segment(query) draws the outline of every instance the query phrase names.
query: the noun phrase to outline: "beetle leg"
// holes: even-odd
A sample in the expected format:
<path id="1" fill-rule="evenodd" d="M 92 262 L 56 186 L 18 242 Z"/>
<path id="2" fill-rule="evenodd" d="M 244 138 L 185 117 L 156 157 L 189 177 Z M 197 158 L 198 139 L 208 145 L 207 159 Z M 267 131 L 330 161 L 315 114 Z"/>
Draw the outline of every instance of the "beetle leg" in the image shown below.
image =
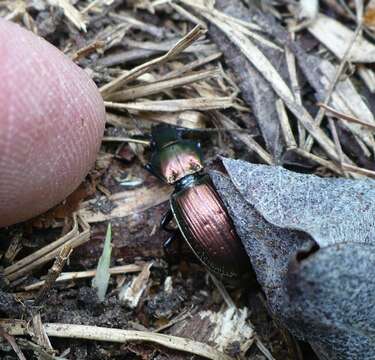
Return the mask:
<path id="1" fill-rule="evenodd" d="M 175 232 L 177 230 L 174 228 L 172 228 L 168 226 L 173 219 L 173 213 L 171 209 L 169 209 L 162 218 L 160 223 L 160 227 L 164 230 L 171 233 Z"/>
<path id="2" fill-rule="evenodd" d="M 164 180 L 160 175 L 155 172 L 151 164 L 149 163 L 148 163 L 144 166 L 147 171 L 157 178 L 163 182 L 164 182 Z"/>
<path id="3" fill-rule="evenodd" d="M 175 230 L 167 240 L 163 243 L 163 247 L 164 253 L 167 259 L 168 264 L 175 264 L 179 262 L 180 261 L 181 249 L 181 239 L 179 236 L 179 231 Z M 172 244 L 177 244 L 177 250 L 176 247 Z"/>
<path id="4" fill-rule="evenodd" d="M 171 236 L 163 243 L 163 248 L 165 253 L 166 253 L 170 252 L 170 248 L 175 239 L 176 239 L 177 231 L 173 232 Z"/>
<path id="5" fill-rule="evenodd" d="M 176 255 L 176 251 L 173 250 L 173 248 L 172 244 L 175 243 L 176 237 L 178 241 L 177 232 L 176 230 L 163 244 L 163 249 L 166 261 L 168 265 L 168 271 L 171 272 L 172 270 L 172 265 L 178 263 L 179 261 L 180 255 L 179 257 L 180 253 L 179 251 Z"/>
<path id="6" fill-rule="evenodd" d="M 179 234 L 179 230 L 175 228 L 168 226 L 173 219 L 174 215 L 171 209 L 169 209 L 162 218 L 160 223 L 160 227 L 167 232 L 171 233 L 170 237 L 163 243 L 163 247 L 164 253 L 167 259 L 168 266 L 170 267 L 170 265 L 179 262 L 180 255 L 181 251 L 181 240 L 178 236 Z M 177 239 L 177 247 L 178 245 L 177 255 L 173 245 L 175 244 Z"/>

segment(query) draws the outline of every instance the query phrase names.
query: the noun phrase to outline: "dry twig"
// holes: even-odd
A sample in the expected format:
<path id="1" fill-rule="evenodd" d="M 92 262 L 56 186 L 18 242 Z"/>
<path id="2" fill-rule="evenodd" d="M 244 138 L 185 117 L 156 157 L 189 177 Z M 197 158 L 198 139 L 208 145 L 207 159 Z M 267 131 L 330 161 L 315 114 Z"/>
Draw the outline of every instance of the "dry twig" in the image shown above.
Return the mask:
<path id="1" fill-rule="evenodd" d="M 67 261 L 73 250 L 72 246 L 67 245 L 62 248 L 60 252 L 56 258 L 54 264 L 48 272 L 47 279 L 45 280 L 43 285 L 36 297 L 34 303 L 35 305 L 39 305 L 43 301 L 46 299 L 46 295 L 53 285 L 60 274 L 64 266 Z"/>
<path id="2" fill-rule="evenodd" d="M 89 240 L 90 228 L 88 224 L 79 216 L 74 215 L 74 222 L 72 230 L 61 238 L 42 248 L 30 255 L 18 261 L 4 270 L 4 275 L 9 281 L 13 281 L 28 273 L 32 270 L 55 258 L 60 252 L 63 247 L 68 246 L 75 248 L 83 244 Z"/>
<path id="3" fill-rule="evenodd" d="M 141 111 L 164 112 L 172 112 L 192 110 L 197 110 L 204 111 L 218 109 L 225 109 L 234 106 L 233 97 L 199 97 L 201 98 L 181 99 L 137 102 L 131 103 L 115 103 L 106 101 L 105 104 L 106 108 L 113 109 L 125 109 L 131 111 Z"/>
<path id="4" fill-rule="evenodd" d="M 208 359 L 217 360 L 230 360 L 231 357 L 206 344 L 185 338 L 181 338 L 157 333 L 128 330 L 81 325 L 52 323 L 45 323 L 44 326 L 47 336 L 53 337 L 79 339 L 112 342 L 119 343 L 138 342 L 142 341 L 149 342 L 161 345 L 171 349 L 191 353 Z M 14 336 L 21 335 L 28 335 L 28 329 L 25 322 L 19 322 L 1 320 L 0 325 L 10 334 Z"/>
<path id="5" fill-rule="evenodd" d="M 14 337 L 10 335 L 0 327 L 0 336 L 4 338 L 10 344 L 17 356 L 19 360 L 26 360 L 26 358 L 24 355 L 16 342 Z"/>
<path id="6" fill-rule="evenodd" d="M 114 101 L 123 101 L 132 100 L 138 98 L 145 97 L 165 91 L 193 83 L 193 82 L 202 81 L 219 75 L 219 69 L 213 69 L 211 70 L 205 70 L 176 78 L 156 81 L 156 82 L 129 88 L 125 90 L 119 91 L 109 95 L 107 100 Z"/>
<path id="7" fill-rule="evenodd" d="M 350 59 L 350 54 L 353 47 L 360 33 L 363 25 L 359 23 L 353 36 L 340 62 L 340 64 L 336 71 L 335 75 L 331 82 L 326 94 L 325 101 L 324 99 L 323 105 L 327 106 L 329 104 L 332 94 L 339 79 L 347 63 Z M 315 124 L 319 126 L 324 117 L 325 113 L 324 107 L 320 107 L 319 111 L 314 120 Z M 313 144 L 313 137 L 309 136 L 306 141 L 304 148 L 305 150 L 310 151 Z"/>
<path id="8" fill-rule="evenodd" d="M 96 273 L 96 270 L 86 270 L 88 271 L 83 271 L 71 272 L 61 273 L 59 277 L 56 280 L 56 282 L 62 282 L 73 281 L 78 279 L 82 279 L 94 277 Z M 126 265 L 109 268 L 109 273 L 112 275 L 117 275 L 130 273 L 137 272 L 141 271 L 143 267 L 141 265 L 131 264 L 130 265 Z M 32 291 L 37 289 L 45 284 L 45 280 L 40 281 L 24 287 L 24 291 Z"/>

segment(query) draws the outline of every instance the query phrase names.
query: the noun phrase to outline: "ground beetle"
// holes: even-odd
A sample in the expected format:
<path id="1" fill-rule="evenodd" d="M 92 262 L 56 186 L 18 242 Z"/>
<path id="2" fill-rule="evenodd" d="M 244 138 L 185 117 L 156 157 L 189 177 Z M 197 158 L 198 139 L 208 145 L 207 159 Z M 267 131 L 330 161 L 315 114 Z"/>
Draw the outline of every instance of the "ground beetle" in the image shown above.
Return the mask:
<path id="1" fill-rule="evenodd" d="M 228 277 L 234 277 L 239 275 L 246 269 L 247 259 L 246 254 L 241 242 L 237 236 L 231 220 L 220 197 L 214 188 L 210 178 L 203 170 L 203 160 L 200 143 L 183 137 L 186 130 L 164 124 L 160 124 L 153 127 L 151 131 L 151 161 L 145 168 L 162 181 L 175 186 L 170 202 L 171 208 L 160 223 L 164 229 L 171 231 L 168 225 L 174 218 L 183 236 L 190 247 L 203 264 L 215 274 Z"/>

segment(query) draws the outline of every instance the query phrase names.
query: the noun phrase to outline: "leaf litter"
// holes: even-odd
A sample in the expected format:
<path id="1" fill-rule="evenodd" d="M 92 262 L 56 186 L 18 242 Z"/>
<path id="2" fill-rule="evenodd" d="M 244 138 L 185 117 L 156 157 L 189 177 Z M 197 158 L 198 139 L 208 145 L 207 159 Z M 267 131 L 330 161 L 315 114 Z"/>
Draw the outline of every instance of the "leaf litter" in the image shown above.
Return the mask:
<path id="1" fill-rule="evenodd" d="M 372 55 L 374 47 L 373 0 L 364 5 L 362 1 L 260 2 L 260 8 L 247 1 L 119 1 L 115 0 L 73 1 L 6 1 L 0 1 L 0 15 L 38 33 L 57 46 L 88 72 L 100 89 L 107 108 L 107 129 L 95 169 L 88 176 L 86 184 L 92 191 L 77 195 L 73 206 L 63 202 L 58 209 L 25 224 L 0 230 L 2 271 L 0 297 L 5 300 L 0 309 L 5 320 L 1 324 L 7 342 L 0 343 L 1 356 L 23 356 L 51 358 L 94 358 L 98 352 L 106 358 L 141 356 L 178 357 L 167 347 L 214 359 L 242 356 L 272 359 L 299 358 L 344 359 L 371 358 L 373 350 L 371 298 L 373 294 L 372 267 L 372 181 L 363 178 L 374 176 L 374 72 Z M 171 191 L 144 172 L 143 167 L 150 153 L 142 142 L 128 143 L 132 137 L 147 134 L 153 124 L 161 122 L 194 129 L 202 138 L 209 167 L 221 168 L 215 160 L 217 154 L 264 164 L 224 161 L 229 178 L 214 173 L 214 178 L 249 254 L 255 275 L 245 284 L 224 285 L 209 277 L 184 245 L 179 253 L 181 260 L 167 264 L 162 245 L 167 236 L 159 228 L 159 220 L 168 206 L 166 202 Z M 90 279 L 96 275 L 108 221 L 112 224 L 112 260 L 105 265 L 107 292 L 102 302 L 90 286 Z M 153 336 L 156 329 L 163 329 L 166 339 Z M 42 308 L 34 306 L 39 294 L 43 294 Z M 23 317 L 33 322 L 30 329 L 22 321 Z M 123 343 L 119 346 L 104 343 L 108 340 Z M 138 348 L 131 344 L 140 340 L 143 344 Z"/>

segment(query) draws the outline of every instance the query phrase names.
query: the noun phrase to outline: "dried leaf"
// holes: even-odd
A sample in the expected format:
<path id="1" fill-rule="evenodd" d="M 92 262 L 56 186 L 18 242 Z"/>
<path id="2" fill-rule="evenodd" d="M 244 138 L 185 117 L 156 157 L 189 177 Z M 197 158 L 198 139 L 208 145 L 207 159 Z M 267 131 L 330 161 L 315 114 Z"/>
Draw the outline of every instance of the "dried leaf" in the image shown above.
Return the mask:
<path id="1" fill-rule="evenodd" d="M 354 32 L 341 23 L 334 19 L 323 14 L 319 14 L 315 21 L 307 29 L 322 43 L 340 59 L 344 56 L 346 50 L 354 34 Z M 371 63 L 375 61 L 375 46 L 362 37 L 358 37 L 356 42 L 354 43 L 349 57 L 351 62 L 366 63 Z"/>
<path id="2" fill-rule="evenodd" d="M 230 178 L 214 173 L 213 180 L 233 219 L 237 231 L 245 246 L 258 279 L 264 290 L 272 313 L 294 334 L 310 343 L 321 359 L 373 359 L 375 355 L 375 312 L 372 304 L 375 293 L 375 182 L 371 180 L 356 180 L 321 178 L 311 175 L 293 173 L 282 168 L 251 164 L 243 161 L 224 159 L 224 164 Z"/>
<path id="3" fill-rule="evenodd" d="M 272 154 L 274 158 L 278 158 L 283 148 L 275 105 L 277 97 L 271 86 L 244 55 L 239 48 L 230 41 L 229 42 L 218 23 L 217 26 L 210 26 L 209 33 L 222 52 L 228 65 L 234 73 L 243 98 L 251 107 L 258 122 L 259 127 L 266 143 L 268 151 Z M 217 1 L 217 8 L 223 12 L 217 12 L 212 13 L 216 15 L 225 13 L 230 20 L 229 25 L 236 30 L 236 21 L 240 17 L 241 20 L 246 20 L 246 9 L 241 3 L 222 1 Z M 272 49 L 257 43 L 273 62 L 280 64 L 280 50 Z"/>
<path id="4" fill-rule="evenodd" d="M 361 95 L 354 86 L 351 80 L 347 78 L 338 83 L 332 93 L 330 105 L 337 110 L 348 115 L 356 117 L 364 122 L 375 124 L 374 116 L 363 99 Z M 302 52 L 297 49 L 295 53 L 299 61 L 299 65 L 304 74 L 311 85 L 315 89 L 317 100 L 322 102 L 325 98 L 327 90 L 331 81 L 335 74 L 336 70 L 335 66 L 327 60 Z M 368 146 L 374 150 L 374 139 L 371 131 L 358 124 L 351 124 L 345 123 L 344 126 L 356 135 Z"/>

